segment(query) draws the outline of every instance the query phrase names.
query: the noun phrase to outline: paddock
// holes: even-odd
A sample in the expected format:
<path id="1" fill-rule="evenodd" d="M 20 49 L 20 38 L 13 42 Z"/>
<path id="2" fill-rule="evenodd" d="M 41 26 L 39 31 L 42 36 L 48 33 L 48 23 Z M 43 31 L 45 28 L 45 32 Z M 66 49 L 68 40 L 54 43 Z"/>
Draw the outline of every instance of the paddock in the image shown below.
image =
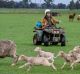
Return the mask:
<path id="1" fill-rule="evenodd" d="M 22 54 L 30 56 L 36 56 L 36 52 L 33 51 L 33 50 L 36 46 L 33 45 L 32 41 L 33 33 L 33 29 L 35 25 L 35 23 L 37 20 L 41 20 L 43 18 L 44 14 L 44 10 L 40 10 L 40 9 L 35 12 L 36 9 L 31 10 L 30 8 L 30 10 L 24 9 L 1 9 L 0 12 L 0 38 L 1 40 L 4 39 L 14 40 L 16 42 L 17 48 L 17 54 Z M 80 22 L 78 22 L 76 18 L 75 18 L 73 22 L 69 22 L 68 17 L 68 16 L 71 11 L 67 10 L 54 10 L 57 12 L 61 13 L 61 16 L 54 17 L 62 21 L 58 26 L 63 27 L 65 31 L 66 35 L 66 38 L 68 42 L 67 41 L 67 45 L 66 47 L 62 47 L 58 45 L 59 46 L 48 46 L 50 47 L 41 46 L 44 50 L 45 51 L 49 51 L 53 53 L 57 53 L 56 54 L 61 50 L 65 51 L 66 52 L 67 52 L 72 49 L 73 49 L 74 46 L 79 45 L 80 45 L 80 35 L 79 37 L 80 31 Z M 66 73 L 71 74 L 79 74 L 80 70 L 80 66 L 79 64 L 75 67 L 73 71 L 70 70 L 69 66 L 66 66 L 62 71 L 60 68 L 63 64 L 64 62 L 65 61 L 59 58 L 55 60 L 55 64 L 58 69 L 58 71 L 54 71 L 54 73 L 51 68 L 39 66 L 37 68 L 36 66 L 32 68 L 30 72 L 28 74 L 68 74 Z M 26 68 L 20 69 L 17 68 L 21 65 L 23 65 L 24 62 L 18 62 L 16 66 L 12 67 L 10 65 L 12 61 L 12 59 L 8 58 L 4 58 L 6 59 L 0 59 L 0 73 L 3 74 L 27 74 L 26 70 Z M 74 13 L 75 11 L 78 15 L 80 12 L 80 10 L 74 10 Z M 54 11 L 53 9 L 52 11 Z M 26 12 L 27 11 L 29 12 Z"/>

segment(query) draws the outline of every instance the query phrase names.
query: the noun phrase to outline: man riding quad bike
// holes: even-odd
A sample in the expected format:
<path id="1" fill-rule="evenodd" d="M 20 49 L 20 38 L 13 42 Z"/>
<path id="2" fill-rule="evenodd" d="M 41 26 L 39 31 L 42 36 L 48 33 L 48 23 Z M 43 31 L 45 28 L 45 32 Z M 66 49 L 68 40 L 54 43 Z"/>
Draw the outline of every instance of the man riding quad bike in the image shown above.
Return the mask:
<path id="1" fill-rule="evenodd" d="M 61 46 L 65 46 L 66 43 L 65 38 L 65 34 L 62 28 L 57 28 L 56 25 L 57 23 L 58 25 L 59 21 L 52 17 L 51 11 L 49 9 L 45 10 L 45 16 L 42 21 L 43 22 L 37 22 L 36 25 L 34 33 L 35 32 L 33 39 L 33 44 L 37 45 L 41 45 L 43 42 L 45 46 L 48 46 L 49 44 L 54 45 L 58 45 L 56 44 L 61 43 Z"/>

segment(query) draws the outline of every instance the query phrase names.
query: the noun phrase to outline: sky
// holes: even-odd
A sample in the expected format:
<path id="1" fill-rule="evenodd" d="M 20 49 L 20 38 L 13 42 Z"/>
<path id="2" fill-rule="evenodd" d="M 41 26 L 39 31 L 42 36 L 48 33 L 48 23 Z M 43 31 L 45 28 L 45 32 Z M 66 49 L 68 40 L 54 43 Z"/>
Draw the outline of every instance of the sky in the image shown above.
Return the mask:
<path id="1" fill-rule="evenodd" d="M 69 2 L 72 0 L 54 0 L 55 5 L 56 4 L 60 3 L 69 4 Z M 30 0 L 33 2 L 37 1 L 35 2 L 40 3 L 41 1 L 41 3 L 45 1 L 43 0 Z M 13 0 L 16 1 L 22 1 L 20 0 Z M 76 1 L 78 0 L 73 0 Z"/>

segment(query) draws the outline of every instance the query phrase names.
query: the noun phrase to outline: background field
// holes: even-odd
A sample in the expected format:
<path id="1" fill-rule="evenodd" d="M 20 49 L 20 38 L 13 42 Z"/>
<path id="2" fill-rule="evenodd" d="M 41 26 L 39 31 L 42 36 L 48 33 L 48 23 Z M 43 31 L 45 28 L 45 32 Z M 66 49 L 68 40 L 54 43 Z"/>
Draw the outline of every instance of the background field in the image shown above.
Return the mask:
<path id="1" fill-rule="evenodd" d="M 41 20 L 44 15 L 43 12 L 45 10 L 37 10 L 33 9 L 35 10 L 18 9 L 0 9 L 0 14 L 1 12 L 0 17 L 0 40 L 5 39 L 14 40 L 17 45 L 17 54 L 24 54 L 30 56 L 36 56 L 36 54 L 33 50 L 36 46 L 35 47 L 32 43 L 33 32 L 33 28 L 35 24 L 36 21 Z M 20 69 L 17 68 L 25 62 L 18 62 L 16 66 L 12 67 L 9 65 L 12 63 L 12 59 L 10 58 L 6 58 L 4 59 L 0 59 L 0 74 L 80 74 L 80 64 L 76 65 L 74 70 L 72 72 L 69 67 L 70 66 L 66 66 L 62 71 L 60 68 L 62 65 L 64 61 L 62 60 L 64 59 L 59 58 L 55 59 L 55 64 L 58 69 L 58 71 L 56 72 L 52 70 L 52 69 L 48 67 L 38 66 L 34 66 L 31 70 L 31 71 L 27 73 L 26 68 Z M 74 46 L 79 45 L 80 45 L 80 22 L 77 21 L 75 17 L 75 20 L 73 22 L 69 22 L 68 17 L 68 15 L 70 12 L 69 10 L 56 10 L 59 11 L 61 14 L 61 16 L 55 17 L 58 19 L 62 21 L 58 26 L 64 27 L 66 33 L 67 45 L 66 47 L 56 46 L 50 46 L 46 47 L 44 46 L 40 46 L 46 51 L 48 51 L 53 52 L 57 54 L 60 50 L 62 50 L 66 52 L 67 52 L 73 48 Z M 78 14 L 79 14 L 79 11 L 75 11 L 77 10 L 71 12 L 75 12 Z M 25 12 L 25 14 L 22 13 Z M 32 14 L 29 14 L 30 12 Z M 40 14 L 37 13 L 42 13 Z M 28 14 L 26 14 L 27 12 Z M 36 11 L 38 12 L 35 12 Z M 6 14 L 3 14 L 4 13 Z M 19 14 L 20 13 L 22 14 Z"/>

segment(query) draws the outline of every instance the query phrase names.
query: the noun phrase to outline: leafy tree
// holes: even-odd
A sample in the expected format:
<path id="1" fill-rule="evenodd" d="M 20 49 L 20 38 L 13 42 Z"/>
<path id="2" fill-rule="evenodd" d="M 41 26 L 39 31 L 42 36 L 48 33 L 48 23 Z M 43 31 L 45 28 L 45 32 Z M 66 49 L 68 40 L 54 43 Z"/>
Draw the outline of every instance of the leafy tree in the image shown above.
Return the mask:
<path id="1" fill-rule="evenodd" d="M 28 0 L 23 0 L 23 7 L 28 7 Z"/>
<path id="2" fill-rule="evenodd" d="M 75 4 L 76 5 L 76 9 L 80 9 L 80 0 L 77 0 Z"/>
<path id="3" fill-rule="evenodd" d="M 23 0 L 24 3 L 28 3 L 28 0 Z"/>
<path id="4" fill-rule="evenodd" d="M 69 5 L 69 9 L 72 10 L 76 8 L 74 1 L 75 0 L 71 0 Z"/>
<path id="5" fill-rule="evenodd" d="M 55 0 L 44 0 L 44 2 L 45 2 L 47 7 L 50 7 L 52 2 Z"/>
<path id="6" fill-rule="evenodd" d="M 59 9 L 65 9 L 66 7 L 66 5 L 62 3 L 60 3 L 57 5 Z"/>
<path id="7" fill-rule="evenodd" d="M 30 3 L 30 8 L 37 8 L 38 7 L 36 3 Z"/>
<path id="8" fill-rule="evenodd" d="M 48 4 L 49 2 L 49 4 L 55 0 L 44 0 L 46 4 L 47 3 Z"/>

